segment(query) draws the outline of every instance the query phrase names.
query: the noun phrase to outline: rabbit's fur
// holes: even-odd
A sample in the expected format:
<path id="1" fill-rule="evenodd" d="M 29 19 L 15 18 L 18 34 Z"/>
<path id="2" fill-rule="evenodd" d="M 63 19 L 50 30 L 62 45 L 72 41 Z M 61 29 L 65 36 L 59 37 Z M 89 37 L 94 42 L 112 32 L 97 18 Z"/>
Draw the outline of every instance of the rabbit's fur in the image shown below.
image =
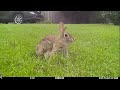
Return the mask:
<path id="1" fill-rule="evenodd" d="M 74 39 L 69 33 L 65 32 L 66 27 L 64 27 L 64 23 L 60 22 L 59 25 L 59 29 L 60 33 L 59 36 L 55 35 L 51 35 L 47 36 L 43 39 L 42 40 L 40 44 L 38 44 L 38 46 L 36 48 L 36 52 L 37 56 L 43 56 L 47 57 L 51 56 L 55 53 L 59 51 L 63 53 L 63 54 L 65 57 L 68 53 L 67 48 L 69 43 L 73 42 L 74 40 Z"/>

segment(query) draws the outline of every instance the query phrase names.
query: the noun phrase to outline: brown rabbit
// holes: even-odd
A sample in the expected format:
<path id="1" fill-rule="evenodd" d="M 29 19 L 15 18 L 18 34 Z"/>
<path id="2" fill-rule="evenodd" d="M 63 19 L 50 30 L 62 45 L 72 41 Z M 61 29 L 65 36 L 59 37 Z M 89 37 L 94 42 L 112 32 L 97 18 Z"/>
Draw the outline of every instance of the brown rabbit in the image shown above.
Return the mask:
<path id="1" fill-rule="evenodd" d="M 46 37 L 43 39 L 42 39 L 41 43 L 37 46 L 36 51 L 37 56 L 42 56 L 47 57 L 51 56 L 55 53 L 59 51 L 62 52 L 65 57 L 68 53 L 67 48 L 69 43 L 73 42 L 74 40 L 74 39 L 69 33 L 65 32 L 66 27 L 64 27 L 64 23 L 60 22 L 59 24 L 59 28 L 60 34 L 59 36 L 54 35 L 50 35 Z"/>

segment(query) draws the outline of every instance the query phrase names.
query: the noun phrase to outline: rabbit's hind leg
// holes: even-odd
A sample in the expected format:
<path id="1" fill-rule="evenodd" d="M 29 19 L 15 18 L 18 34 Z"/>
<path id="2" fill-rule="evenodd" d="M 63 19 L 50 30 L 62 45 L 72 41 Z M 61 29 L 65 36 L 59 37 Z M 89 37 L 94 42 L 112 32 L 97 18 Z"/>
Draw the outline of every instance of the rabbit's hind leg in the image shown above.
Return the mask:
<path id="1" fill-rule="evenodd" d="M 45 54 L 44 48 L 40 47 L 37 47 L 36 54 L 38 58 L 42 58 L 43 60 L 44 56 L 44 52 Z"/>

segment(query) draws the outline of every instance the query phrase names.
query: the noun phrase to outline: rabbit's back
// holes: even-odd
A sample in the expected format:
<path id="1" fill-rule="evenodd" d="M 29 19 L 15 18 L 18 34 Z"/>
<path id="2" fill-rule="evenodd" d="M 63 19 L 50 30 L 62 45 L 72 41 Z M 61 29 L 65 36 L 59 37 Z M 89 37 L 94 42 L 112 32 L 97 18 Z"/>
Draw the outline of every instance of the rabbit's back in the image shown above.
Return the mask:
<path id="1" fill-rule="evenodd" d="M 56 38 L 57 37 L 53 35 L 49 35 L 51 36 L 48 36 L 43 39 L 42 40 L 40 44 L 44 49 L 45 51 L 50 50 L 52 50 L 54 42 L 55 42 Z"/>

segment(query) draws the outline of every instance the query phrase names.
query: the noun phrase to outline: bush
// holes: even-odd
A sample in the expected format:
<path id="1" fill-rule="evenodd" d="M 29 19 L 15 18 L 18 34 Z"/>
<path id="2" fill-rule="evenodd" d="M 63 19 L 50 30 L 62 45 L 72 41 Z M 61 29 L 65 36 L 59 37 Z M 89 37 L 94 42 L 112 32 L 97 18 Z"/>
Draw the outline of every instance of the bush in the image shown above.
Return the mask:
<path id="1" fill-rule="evenodd" d="M 112 22 L 113 23 L 116 25 L 119 25 L 120 23 L 120 11 L 112 11 L 109 15 L 108 13 L 108 17 Z"/>
<path id="2" fill-rule="evenodd" d="M 107 22 L 106 18 L 102 15 L 102 12 L 98 12 L 96 18 L 96 23 L 107 23 Z"/>
<path id="3" fill-rule="evenodd" d="M 100 11 L 97 13 L 96 22 L 97 23 L 113 23 L 115 25 L 120 25 L 120 11 Z"/>

